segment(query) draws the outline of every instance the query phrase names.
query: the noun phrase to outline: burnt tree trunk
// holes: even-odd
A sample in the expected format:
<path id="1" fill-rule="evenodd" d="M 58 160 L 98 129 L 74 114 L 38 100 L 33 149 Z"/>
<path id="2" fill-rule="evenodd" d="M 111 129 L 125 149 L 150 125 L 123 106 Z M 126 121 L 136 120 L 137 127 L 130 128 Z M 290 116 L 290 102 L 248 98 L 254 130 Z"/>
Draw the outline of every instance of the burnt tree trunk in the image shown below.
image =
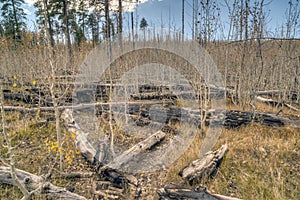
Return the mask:
<path id="1" fill-rule="evenodd" d="M 216 173 L 219 166 L 220 165 L 225 153 L 227 150 L 227 144 L 223 145 L 217 150 L 213 152 L 209 152 L 205 154 L 203 158 L 192 161 L 191 163 L 180 172 L 180 176 L 181 176 L 186 179 L 191 183 L 200 181 L 205 178 L 213 177 Z"/>
<path id="2" fill-rule="evenodd" d="M 47 199 L 52 199 L 71 200 L 86 200 L 86 198 L 66 190 L 65 188 L 62 188 L 54 185 L 49 182 L 47 182 L 40 176 L 35 175 L 25 171 L 17 169 L 16 172 L 17 177 L 23 184 L 28 191 L 28 192 L 32 192 L 36 195 L 45 195 Z M 16 186 L 15 182 L 13 180 L 11 175 L 11 171 L 9 167 L 6 167 L 0 166 L 0 183 L 2 183 Z"/>

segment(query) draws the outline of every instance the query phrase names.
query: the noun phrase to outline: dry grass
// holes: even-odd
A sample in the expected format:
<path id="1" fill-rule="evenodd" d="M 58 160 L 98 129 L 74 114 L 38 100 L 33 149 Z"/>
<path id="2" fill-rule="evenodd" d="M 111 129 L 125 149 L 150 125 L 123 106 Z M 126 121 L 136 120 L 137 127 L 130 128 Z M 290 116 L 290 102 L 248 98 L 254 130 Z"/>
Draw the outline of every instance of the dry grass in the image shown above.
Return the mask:
<path id="1" fill-rule="evenodd" d="M 234 129 L 223 129 L 222 133 L 215 148 L 220 147 L 224 142 L 228 144 L 229 150 L 225 155 L 225 157 L 218 172 L 214 178 L 210 180 L 205 180 L 198 184 L 203 184 L 209 189 L 215 193 L 247 199 L 300 199 L 299 187 L 300 179 L 300 129 L 285 127 L 270 127 L 254 123 L 253 124 Z M 202 143 L 203 139 L 200 133 L 196 138 L 194 142 L 186 153 L 170 167 L 165 183 L 177 183 L 185 185 L 189 187 L 195 187 L 197 184 L 192 186 L 178 176 L 178 173 L 188 164 L 193 160 L 196 159 L 199 152 L 199 148 Z M 258 112 L 270 112 L 277 111 L 277 109 L 267 105 L 258 103 L 256 104 Z M 298 114 L 287 109 L 283 109 L 284 115 L 289 114 Z M 241 109 L 233 105 L 229 105 L 226 109 Z"/>
<path id="2" fill-rule="evenodd" d="M 300 173 L 300 143 L 299 130 L 286 127 L 284 128 L 276 128 L 268 127 L 257 124 L 241 127 L 237 129 L 224 129 L 216 147 L 227 142 L 229 149 L 223 161 L 219 170 L 214 179 L 202 182 L 213 192 L 245 199 L 300 199 L 299 187 Z M 90 197 L 90 180 L 78 179 L 70 180 L 66 180 L 59 178 L 59 169 L 57 155 L 57 151 L 46 145 L 46 142 L 50 143 L 56 141 L 55 129 L 52 123 L 41 125 L 37 125 L 37 121 L 29 116 L 22 116 L 18 113 L 13 112 L 7 114 L 7 120 L 9 123 L 9 131 L 10 135 L 13 139 L 13 144 L 17 146 L 16 151 L 17 167 L 39 175 L 48 173 L 49 169 L 53 168 L 53 177 L 49 180 L 53 183 L 65 187 L 74 187 L 77 193 Z M 194 141 L 186 153 L 171 166 L 168 168 L 168 172 L 164 174 L 156 174 L 153 178 L 152 182 L 159 182 L 155 185 L 164 185 L 172 182 L 177 184 L 195 187 L 196 185 L 191 186 L 177 175 L 189 162 L 197 158 L 199 152 L 199 148 L 203 140 L 204 133 L 198 133 Z M 65 157 L 64 164 L 65 168 L 64 172 L 85 171 L 90 171 L 91 168 L 76 152 L 74 144 L 70 135 L 64 131 L 63 134 L 63 149 L 64 155 L 70 155 L 70 161 Z M 1 199 L 17 199 L 22 197 L 17 188 L 5 185 L 0 185 L 0 195 Z M 1 147 L 1 158 L 5 157 L 5 148 Z M 152 192 L 150 184 L 147 191 Z"/>
<path id="3" fill-rule="evenodd" d="M 287 128 L 272 128 L 254 124 L 253 125 L 234 130 L 224 130 L 219 142 L 221 144 L 227 141 L 230 150 L 227 154 L 223 163 L 215 179 L 210 183 L 209 187 L 216 192 L 227 195 L 231 195 L 246 199 L 299 199 L 300 195 L 299 189 L 300 171 L 300 143 L 299 130 Z"/>
<path id="4" fill-rule="evenodd" d="M 66 180 L 60 177 L 58 157 L 58 150 L 55 146 L 56 136 L 55 125 L 51 123 L 43 124 L 38 124 L 38 121 L 28 116 L 23 116 L 17 113 L 11 113 L 9 111 L 7 116 L 8 122 L 8 129 L 12 142 L 15 147 L 16 167 L 37 175 L 52 173 L 52 175 L 49 181 L 58 186 L 69 188 L 74 188 L 77 193 L 84 195 L 88 197 L 90 195 L 88 191 L 83 190 L 82 185 L 90 180 L 86 180 Z M 64 156 L 64 169 L 63 173 L 82 171 L 87 171 L 91 170 L 89 164 L 85 162 L 81 155 L 78 154 L 70 134 L 63 130 L 63 147 L 62 151 Z M 0 184 L 0 199 L 21 199 L 22 195 L 16 187 Z M 7 150 L 1 145 L 0 150 L 2 159 L 5 160 Z M 2 137 L 0 137 L 0 145 L 4 142 Z M 33 199 L 46 199 L 43 197 L 37 197 Z M 0 165 L 4 165 L 3 164 L 0 160 Z"/>
<path id="5" fill-rule="evenodd" d="M 300 199 L 300 130 L 288 128 L 274 128 L 253 124 L 236 129 L 224 129 L 216 147 L 227 142 L 229 149 L 214 179 L 202 182 L 213 192 L 245 199 Z M 24 116 L 10 111 L 6 117 L 9 124 L 8 130 L 15 146 L 17 164 L 18 168 L 40 175 L 48 173 L 53 167 L 53 177 L 49 180 L 54 184 L 65 187 L 75 187 L 75 192 L 90 198 L 90 180 L 79 179 L 67 180 L 59 178 L 59 171 L 57 151 L 51 148 L 51 142 L 56 142 L 56 134 L 54 124 L 38 124 L 35 118 L 29 115 Z M 292 58 L 299 54 L 299 42 L 292 45 L 296 50 L 290 55 L 284 44 L 279 50 L 277 42 L 265 42 L 264 55 L 266 67 L 262 71 L 262 75 L 266 80 L 261 80 L 260 85 L 267 84 L 262 88 L 255 89 L 279 89 L 290 86 L 289 80 L 294 68 L 300 62 L 295 59 L 288 59 L 285 53 Z M 0 61 L 2 72 L 11 80 L 15 74 L 20 74 L 20 85 L 37 80 L 42 79 L 49 68 L 45 62 L 45 56 L 40 49 L 29 49 L 27 53 L 4 51 Z M 157 186 L 171 183 L 189 185 L 177 175 L 189 162 L 197 158 L 204 133 L 198 134 L 187 152 L 171 166 L 166 174 L 154 176 L 153 183 L 158 182 Z M 228 66 L 229 74 L 240 74 L 239 69 L 241 45 L 237 43 L 230 46 L 221 44 L 218 48 L 214 46 L 209 50 L 218 66 L 221 66 L 221 70 Z M 64 163 L 64 172 L 79 171 L 91 171 L 90 166 L 76 152 L 74 144 L 70 135 L 63 131 L 63 152 L 65 156 Z M 17 188 L 0 184 L 0 199 L 21 199 L 21 194 Z M 75 72 L 89 48 L 75 55 L 75 64 L 70 71 Z M 272 108 L 261 103 L 256 103 L 257 111 L 277 113 L 278 108 Z M 68 69 L 63 54 L 57 53 L 57 65 L 63 70 Z M 254 50 L 248 50 L 251 54 L 245 67 L 254 66 L 256 57 Z M 245 94 L 252 88 L 252 80 L 249 76 L 243 87 Z M 6 149 L 1 145 L 4 139 L 0 136 L 0 158 L 7 158 Z M 248 106 L 237 107 L 233 105 L 227 105 L 227 109 L 242 109 L 249 110 L 248 104 L 244 104 Z M 124 137 L 117 133 L 115 138 L 120 142 L 124 142 Z M 284 108 L 283 114 L 300 114 Z M 226 48 L 229 48 L 229 61 L 226 62 L 225 54 Z M 279 71 L 286 68 L 287 72 Z M 26 69 L 27 76 L 23 76 Z M 228 80 L 234 82 L 233 77 Z M 177 106 L 182 106 L 180 101 Z M 109 130 L 108 126 L 103 129 Z M 47 141 L 50 146 L 46 146 Z"/>
<path id="6" fill-rule="evenodd" d="M 247 199 L 300 199 L 299 187 L 300 179 L 300 131 L 295 129 L 286 127 L 276 128 L 254 124 L 234 129 L 223 129 L 222 134 L 216 146 L 216 148 L 227 142 L 229 149 L 214 179 L 204 181 L 198 184 L 204 184 L 210 190 L 216 193 Z M 22 115 L 17 112 L 7 112 L 8 131 L 13 139 L 13 143 L 16 147 L 16 153 L 17 167 L 35 174 L 39 175 L 48 173 L 51 168 L 53 168 L 53 176 L 49 181 L 59 186 L 74 189 L 76 193 L 81 194 L 87 197 L 91 197 L 91 179 L 80 179 L 66 180 L 59 177 L 58 155 L 57 150 L 51 148 L 51 143 L 56 141 L 55 125 L 50 122 L 46 124 L 38 124 L 38 121 L 31 115 Z M 161 187 L 166 184 L 173 183 L 187 186 L 192 188 L 198 185 L 190 185 L 178 175 L 181 170 L 199 155 L 199 150 L 206 132 L 199 131 L 189 149 L 175 162 L 165 171 L 156 172 L 150 175 L 143 175 L 145 179 L 151 178 L 150 183 L 146 187 L 143 195 L 149 197 L 153 196 L 157 187 Z M 77 171 L 92 171 L 91 166 L 83 160 L 81 156 L 76 154 L 76 150 L 70 134 L 63 129 L 63 148 L 65 173 Z M 0 185 L 0 195 L 1 199 L 17 199 L 21 198 L 21 194 L 17 188 L 6 185 Z M 274 108 L 264 104 L 256 104 L 258 111 L 263 112 L 269 112 L 276 111 Z M 122 133 L 115 129 L 116 139 L 119 143 L 124 143 L 124 138 L 120 137 Z M 1 158 L 5 158 L 6 148 L 0 147 Z M 286 109 L 284 109 L 284 113 L 289 114 L 297 114 Z M 229 105 L 229 109 L 240 109 L 233 105 Z M 104 125 L 103 129 L 108 130 Z M 2 136 L 0 143 L 3 143 Z M 154 200 L 158 197 L 154 195 Z"/>
<path id="7" fill-rule="evenodd" d="M 216 147 L 218 147 L 227 142 L 229 149 L 216 176 L 212 179 L 198 184 L 203 184 L 212 191 L 220 194 L 237 197 L 244 199 L 300 199 L 299 187 L 300 173 L 300 143 L 299 130 L 288 128 L 274 128 L 263 126 L 256 124 L 235 129 L 224 129 Z M 181 157 L 174 165 L 170 167 L 165 183 L 175 183 L 184 184 L 189 187 L 195 187 L 196 185 L 191 186 L 178 176 L 179 171 L 197 156 L 196 151 L 201 143 L 198 137 L 186 154 Z"/>

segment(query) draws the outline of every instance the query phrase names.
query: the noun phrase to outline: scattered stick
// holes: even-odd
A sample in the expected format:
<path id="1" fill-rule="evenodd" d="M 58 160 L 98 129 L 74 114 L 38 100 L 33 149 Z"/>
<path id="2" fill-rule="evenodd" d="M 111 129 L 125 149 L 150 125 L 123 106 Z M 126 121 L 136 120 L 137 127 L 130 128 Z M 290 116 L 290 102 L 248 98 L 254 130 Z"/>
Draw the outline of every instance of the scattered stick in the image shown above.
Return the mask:
<path id="1" fill-rule="evenodd" d="M 111 182 L 105 182 L 102 181 L 98 182 L 93 182 L 92 185 L 92 191 L 91 191 L 93 195 L 95 195 L 99 197 L 101 197 L 101 199 L 120 199 L 120 197 L 124 198 L 122 194 L 123 190 L 116 188 L 112 186 L 111 187 Z"/>

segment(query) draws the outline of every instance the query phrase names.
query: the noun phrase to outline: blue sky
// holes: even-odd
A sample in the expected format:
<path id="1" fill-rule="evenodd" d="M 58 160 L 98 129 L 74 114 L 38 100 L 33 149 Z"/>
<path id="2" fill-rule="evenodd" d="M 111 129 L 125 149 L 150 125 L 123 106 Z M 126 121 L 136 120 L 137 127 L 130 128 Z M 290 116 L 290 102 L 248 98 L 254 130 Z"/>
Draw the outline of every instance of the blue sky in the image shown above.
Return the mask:
<path id="1" fill-rule="evenodd" d="M 175 26 L 177 30 L 181 30 L 181 14 L 182 0 L 140 0 L 140 2 L 145 2 L 139 4 L 134 8 L 131 7 L 130 9 L 134 9 L 135 18 L 139 21 L 144 17 L 148 22 L 149 26 L 154 27 L 161 27 L 162 25 L 167 29 L 170 25 L 173 30 Z M 266 2 L 272 2 L 265 7 L 269 10 L 268 25 L 270 32 L 271 36 L 276 33 L 275 28 L 280 26 L 285 23 L 285 13 L 288 6 L 288 0 L 266 0 Z M 185 7 L 185 33 L 191 36 L 192 16 L 192 8 L 193 0 L 186 0 Z M 34 9 L 32 5 L 34 0 L 24 0 L 28 4 L 24 7 L 29 15 L 28 26 L 32 28 L 32 23 L 35 19 L 34 14 Z M 227 10 L 224 5 L 224 1 L 220 0 L 221 14 L 221 22 L 225 29 L 225 33 L 228 25 L 228 15 Z M 125 12 L 124 17 L 124 26 L 126 29 L 128 22 L 129 14 Z"/>
<path id="2" fill-rule="evenodd" d="M 169 26 L 169 18 L 171 19 L 170 22 L 171 26 L 176 26 L 179 30 L 181 26 L 181 11 L 182 5 L 181 0 L 163 0 L 161 1 L 153 0 L 139 5 L 136 9 L 140 20 L 144 16 L 147 20 L 149 25 L 154 25 L 160 27 L 162 20 L 166 28 Z M 285 21 L 285 14 L 288 7 L 288 0 L 274 0 L 265 7 L 269 10 L 268 26 L 271 30 L 271 34 L 276 34 L 275 29 L 281 26 Z M 192 4 L 193 0 L 186 0 L 185 7 L 185 31 L 187 34 L 191 34 L 192 18 Z M 225 30 L 228 25 L 228 12 L 224 5 L 224 1 L 220 0 L 221 14 L 221 23 L 225 26 Z M 265 2 L 269 2 L 268 0 Z"/>

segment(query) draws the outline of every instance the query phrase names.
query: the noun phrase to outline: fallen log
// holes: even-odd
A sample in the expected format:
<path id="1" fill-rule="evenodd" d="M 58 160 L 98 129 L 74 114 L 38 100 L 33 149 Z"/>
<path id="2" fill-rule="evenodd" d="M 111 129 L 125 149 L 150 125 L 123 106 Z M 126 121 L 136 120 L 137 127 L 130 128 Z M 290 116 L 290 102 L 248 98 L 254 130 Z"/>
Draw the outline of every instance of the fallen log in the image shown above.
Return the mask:
<path id="1" fill-rule="evenodd" d="M 21 183 L 23 184 L 28 191 L 28 192 L 32 192 L 37 196 L 41 195 L 45 195 L 47 200 L 48 199 L 52 199 L 73 200 L 86 200 L 86 198 L 77 194 L 73 193 L 69 191 L 64 188 L 60 187 L 54 185 L 49 182 L 45 181 L 43 177 L 35 175 L 25 171 L 17 169 L 16 174 Z M 6 167 L 0 166 L 0 183 L 16 186 L 15 182 L 13 180 L 11 175 L 11 171 L 9 167 Z"/>
<path id="2" fill-rule="evenodd" d="M 300 128 L 300 120 L 294 119 L 290 119 L 287 117 L 278 116 L 274 114 L 268 113 L 251 112 L 235 110 L 209 110 L 207 116 L 206 123 L 209 124 L 211 120 L 217 121 L 221 124 L 222 123 L 224 127 L 234 128 L 239 127 L 242 125 L 247 125 L 253 122 L 262 124 L 267 126 L 278 127 L 288 126 L 289 127 Z"/>
<path id="3" fill-rule="evenodd" d="M 275 94 L 281 94 L 285 92 L 278 90 L 267 90 L 265 91 L 257 91 L 253 94 L 251 95 L 255 95 L 255 99 L 260 102 L 266 103 L 273 106 L 283 105 L 290 109 L 294 111 L 299 111 L 299 109 L 291 105 L 286 103 L 282 103 L 269 98 L 265 98 L 257 95 L 267 95 L 271 96 Z M 235 96 L 235 92 L 233 89 L 224 87 L 221 87 L 213 85 L 209 85 L 209 88 L 214 90 L 226 92 L 228 94 L 232 96 Z M 297 99 L 295 96 L 297 95 L 293 93 L 291 99 Z"/>
<path id="4" fill-rule="evenodd" d="M 103 151 L 99 152 L 95 149 L 94 148 L 89 142 L 86 137 L 86 133 L 83 132 L 80 128 L 76 122 L 73 117 L 72 111 L 70 109 L 66 109 L 62 114 L 61 117 L 64 121 L 65 122 L 65 126 L 70 134 L 75 134 L 75 136 L 74 140 L 77 148 L 86 159 L 88 161 L 91 163 L 102 162 L 104 157 L 108 155 L 101 155 L 104 153 L 108 153 Z M 126 151 L 122 154 L 123 158 L 119 157 L 117 158 L 125 162 L 125 157 L 129 157 L 147 149 L 154 145 L 165 137 L 165 133 L 164 133 L 160 131 L 152 135 Z"/>
<path id="5" fill-rule="evenodd" d="M 79 150 L 85 159 L 91 163 L 95 163 L 98 162 L 98 160 L 99 159 L 95 157 L 97 152 L 94 148 L 89 142 L 86 137 L 86 134 L 83 132 L 75 121 L 73 117 L 72 111 L 68 109 L 67 109 L 62 113 L 61 117 L 64 121 L 65 122 L 65 126 L 70 134 L 75 134 L 74 142 L 75 142 L 77 150 Z M 101 160 L 99 161 L 99 162 L 101 162 Z"/>
<path id="6" fill-rule="evenodd" d="M 74 140 L 77 148 L 86 159 L 88 161 L 91 163 L 99 163 L 100 165 L 104 165 L 101 158 L 107 155 L 101 155 L 108 152 L 100 149 L 101 152 L 97 152 L 87 139 L 86 136 L 75 121 L 72 114 L 71 110 L 67 109 L 62 113 L 61 118 L 65 121 L 65 125 L 69 133 L 75 134 Z M 123 165 L 130 161 L 134 157 L 138 154 L 144 151 L 149 149 L 158 143 L 163 140 L 166 135 L 163 131 L 158 131 L 135 145 L 118 156 L 111 162 L 106 165 L 114 169 L 119 169 Z"/>
<path id="7" fill-rule="evenodd" d="M 290 126 L 300 128 L 300 124 L 299 120 L 294 119 L 290 119 L 286 117 L 276 116 L 275 114 L 254 112 L 241 111 L 237 110 L 213 110 L 215 109 L 201 111 L 197 110 L 192 110 L 190 111 L 183 108 L 169 107 L 164 106 L 165 111 L 166 115 L 166 123 L 171 119 L 179 120 L 179 121 L 183 118 L 194 120 L 196 123 L 199 122 L 201 112 L 207 116 L 206 120 L 206 124 L 208 124 L 213 120 L 219 121 L 226 127 L 234 128 L 242 125 L 246 125 L 252 122 L 260 123 L 264 125 L 271 126 Z M 136 114 L 140 115 L 145 118 L 151 118 L 149 114 L 150 108 L 155 105 L 159 105 L 163 103 L 162 101 L 149 101 L 147 102 L 119 102 L 111 103 L 113 108 L 113 112 L 119 113 L 121 112 L 125 112 L 125 104 L 127 104 L 128 114 Z M 60 106 L 57 108 L 61 111 L 66 109 L 70 109 L 79 110 L 87 108 L 91 108 L 95 107 L 97 115 L 101 115 L 104 112 L 108 112 L 110 103 L 98 103 L 81 104 L 70 106 Z M 50 107 L 28 108 L 20 106 L 4 106 L 4 111 L 17 111 L 25 113 L 32 113 L 40 111 L 43 112 L 54 112 L 54 108 Z M 159 109 L 151 110 L 153 116 L 160 113 L 155 113 L 160 111 Z M 220 117 L 220 114 L 224 116 Z"/>
<path id="8" fill-rule="evenodd" d="M 74 140 L 77 148 L 80 152 L 83 157 L 94 166 L 98 175 L 103 179 L 112 183 L 112 186 L 122 189 L 123 192 L 118 195 L 121 196 L 126 192 L 126 188 L 128 188 L 128 184 L 135 187 L 137 182 L 135 178 L 129 175 L 122 173 L 117 170 L 110 167 L 106 162 L 111 159 L 105 160 L 103 159 L 107 157 L 112 157 L 112 152 L 110 152 L 108 147 L 104 147 L 105 145 L 100 145 L 99 149 L 96 150 L 89 142 L 86 137 L 86 133 L 83 132 L 73 118 L 72 111 L 68 109 L 66 109 L 61 116 L 65 123 L 65 126 L 70 134 L 75 134 Z M 147 143 L 142 145 L 144 146 L 140 149 L 148 148 L 150 144 Z M 97 191 L 94 193 L 100 195 L 104 194 L 103 191 Z M 134 154 L 137 152 L 133 150 Z"/>
<path id="9" fill-rule="evenodd" d="M 203 188 L 199 187 L 193 190 L 193 189 L 186 188 L 179 186 L 171 184 L 166 186 L 158 191 L 158 194 L 161 200 L 173 199 L 177 199 L 202 200 L 238 200 L 240 199 L 236 198 L 220 195 L 218 194 L 214 194 L 205 188 Z"/>
<path id="10" fill-rule="evenodd" d="M 200 182 L 202 179 L 212 177 L 215 175 L 219 166 L 220 165 L 225 153 L 227 150 L 227 144 L 226 144 L 224 145 L 223 145 L 217 150 L 213 152 L 211 151 L 205 154 L 203 158 L 199 159 L 193 161 L 179 173 L 179 175 L 188 180 L 191 184 L 195 182 Z"/>
<path id="11" fill-rule="evenodd" d="M 144 93 L 134 94 L 130 95 L 130 98 L 133 100 L 158 100 L 169 99 L 174 100 L 178 98 L 177 95 L 173 94 L 169 92 L 156 92 L 154 93 Z"/>
<path id="12" fill-rule="evenodd" d="M 120 155 L 114 159 L 111 163 L 108 164 L 108 166 L 114 169 L 118 169 L 127 163 L 133 158 L 137 156 L 139 154 L 151 148 L 165 138 L 166 134 L 164 132 L 160 131 L 158 131 L 150 136 L 144 140 L 138 143 L 129 149 L 125 151 Z"/>
<path id="13" fill-rule="evenodd" d="M 259 95 L 265 95 L 272 96 L 278 94 L 276 95 L 284 93 L 280 90 L 265 90 L 263 91 L 257 91 L 256 94 Z"/>
<path id="14" fill-rule="evenodd" d="M 74 105 L 70 105 L 58 106 L 58 109 L 61 111 L 68 109 L 80 110 L 81 109 L 96 107 L 97 111 L 97 114 L 102 113 L 100 112 L 108 111 L 110 104 L 114 107 L 120 105 L 124 105 L 126 104 L 133 107 L 137 106 L 138 107 L 145 106 L 149 106 L 157 104 L 163 104 L 161 103 L 168 104 L 172 102 L 164 101 L 147 101 L 145 102 L 120 102 L 104 103 L 100 102 L 94 103 L 82 103 Z M 44 112 L 54 112 L 54 107 L 50 106 L 33 107 L 29 108 L 21 106 L 4 106 L 4 110 L 7 111 L 17 111 L 25 113 L 26 112 L 30 113 L 39 111 Z"/>
<path id="15" fill-rule="evenodd" d="M 289 126 L 297 128 L 300 128 L 300 120 L 294 119 L 289 119 L 288 117 L 278 116 L 274 114 L 268 113 L 253 112 L 236 110 L 222 110 L 220 109 L 216 110 L 212 109 L 208 110 L 193 109 L 172 107 L 159 107 L 155 108 L 155 106 L 148 104 L 141 106 L 133 106 L 129 105 L 127 109 L 128 109 L 127 116 L 136 115 L 139 121 L 143 121 L 147 122 L 151 121 L 167 123 L 172 120 L 180 122 L 183 119 L 188 119 L 192 123 L 199 123 L 201 115 L 206 117 L 206 126 L 212 123 L 217 124 L 225 127 L 234 128 L 239 127 L 243 125 L 247 125 L 253 122 L 262 124 L 264 125 L 276 127 Z M 161 116 L 162 114 L 164 117 L 164 121 L 160 120 L 160 118 L 155 119 L 151 116 Z M 125 113 L 125 109 L 120 109 L 114 112 Z"/>
<path id="16" fill-rule="evenodd" d="M 3 92 L 4 98 L 4 99 L 13 100 L 19 102 L 23 102 L 27 104 L 30 104 L 31 106 L 38 105 L 46 107 L 50 107 L 54 105 L 53 104 L 51 97 L 50 99 L 50 94 L 46 94 L 43 92 L 39 93 L 33 89 L 31 90 L 26 89 L 23 93 L 19 92 L 16 92 L 14 93 L 10 91 Z M 72 104 L 72 97 L 69 95 L 65 96 L 67 97 L 63 97 L 59 98 L 58 104 L 61 105 L 70 105 L 71 102 Z"/>
<path id="17" fill-rule="evenodd" d="M 199 124 L 200 119 L 201 115 L 206 117 L 205 121 L 207 125 L 213 124 L 230 128 L 235 128 L 255 122 L 268 126 L 277 127 L 289 126 L 291 127 L 300 128 L 300 120 L 294 119 L 289 119 L 288 117 L 278 116 L 274 114 L 268 113 L 253 112 L 236 110 L 222 110 L 220 109 L 216 110 L 212 109 L 208 110 L 202 110 L 181 108 L 171 107 L 164 107 L 161 109 L 153 109 L 153 105 L 150 113 L 150 106 L 144 105 L 142 109 L 137 107 L 128 107 L 129 111 L 127 116 L 132 118 L 132 115 L 137 115 L 135 118 L 142 122 L 148 122 L 140 125 L 146 125 L 150 123 L 149 121 L 168 124 L 171 120 L 179 122 L 183 119 L 188 119 L 190 123 Z M 159 116 L 163 114 L 164 120 L 162 121 L 159 117 L 156 119 L 151 116 Z M 125 112 L 121 110 L 117 112 Z"/>
<path id="18" fill-rule="evenodd" d="M 33 104 L 37 104 L 39 101 L 39 96 L 35 94 L 29 95 L 31 94 L 25 94 L 17 92 L 18 93 L 4 92 L 3 95 L 4 95 L 4 99 L 14 100 L 17 101 L 21 101 L 25 103 Z"/>
<path id="19" fill-rule="evenodd" d="M 60 174 L 61 178 L 72 179 L 79 178 L 77 179 L 86 178 L 90 178 L 94 176 L 94 173 L 90 172 L 73 172 L 69 173 L 62 173 Z"/>
<path id="20" fill-rule="evenodd" d="M 279 106 L 284 106 L 294 111 L 299 111 L 299 109 L 289 104 L 283 102 L 279 102 L 269 98 L 265 98 L 260 96 L 257 96 L 256 99 L 257 101 L 270 105 L 274 107 Z"/>

